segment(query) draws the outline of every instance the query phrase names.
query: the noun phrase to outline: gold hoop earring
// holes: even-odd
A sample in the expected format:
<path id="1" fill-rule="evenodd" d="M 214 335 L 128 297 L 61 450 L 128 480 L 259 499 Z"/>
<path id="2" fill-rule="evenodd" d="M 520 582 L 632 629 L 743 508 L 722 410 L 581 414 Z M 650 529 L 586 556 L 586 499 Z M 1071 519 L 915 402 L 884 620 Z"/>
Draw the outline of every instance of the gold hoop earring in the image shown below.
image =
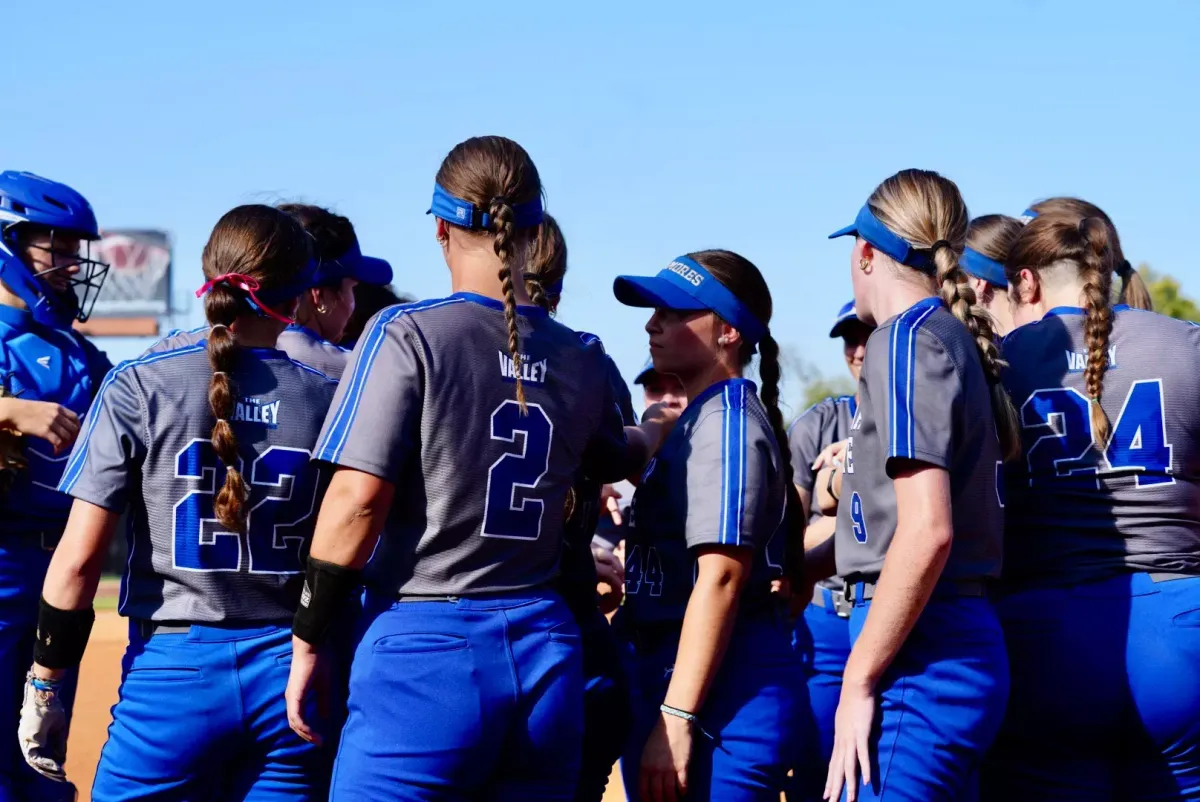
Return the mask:
<path id="1" fill-rule="evenodd" d="M 317 313 L 322 314 L 326 314 L 329 310 L 322 304 L 316 308 Z"/>
<path id="2" fill-rule="evenodd" d="M 861 271 L 865 273 L 869 272 L 871 266 L 871 262 L 865 258 L 861 258 L 859 262 L 858 266 Z"/>

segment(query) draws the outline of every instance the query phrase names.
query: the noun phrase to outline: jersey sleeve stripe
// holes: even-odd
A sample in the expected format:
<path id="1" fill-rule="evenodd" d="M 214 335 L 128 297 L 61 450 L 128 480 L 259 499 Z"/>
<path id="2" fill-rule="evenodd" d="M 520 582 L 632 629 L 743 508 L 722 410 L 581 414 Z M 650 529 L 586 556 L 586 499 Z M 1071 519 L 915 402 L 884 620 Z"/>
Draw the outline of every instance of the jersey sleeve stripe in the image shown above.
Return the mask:
<path id="1" fill-rule="evenodd" d="M 123 362 L 111 370 L 102 384 L 87 414 L 87 427 L 68 462 L 58 486 L 57 491 L 68 494 L 81 474 L 91 435 L 103 406 L 104 394 L 121 372 L 133 367 L 149 364 L 180 355 L 204 350 L 204 346 L 190 345 L 179 349 L 156 353 L 136 359 Z"/>
<path id="2" fill-rule="evenodd" d="M 362 354 L 355 364 L 353 373 L 348 379 L 343 376 L 346 391 L 327 431 L 315 451 L 314 459 L 337 463 L 355 419 L 369 372 L 386 338 L 386 329 L 389 324 L 403 315 L 466 301 L 460 298 L 435 299 L 397 306 L 380 315 L 370 330 L 362 339 Z"/>
<path id="3" fill-rule="evenodd" d="M 913 407 L 917 333 L 923 322 L 939 307 L 929 306 L 901 314 L 894 325 L 889 343 L 890 384 L 889 401 L 889 421 L 890 427 L 888 457 L 912 458 L 914 451 L 914 432 Z"/>
<path id="4" fill-rule="evenodd" d="M 740 545 L 741 525 L 744 513 L 745 451 L 746 416 L 744 406 L 745 384 L 739 383 L 734 387 L 727 386 L 723 391 L 724 408 L 722 412 L 722 482 L 720 520 L 718 542 L 723 545 Z M 734 389 L 739 394 L 736 403 L 730 389 Z"/>

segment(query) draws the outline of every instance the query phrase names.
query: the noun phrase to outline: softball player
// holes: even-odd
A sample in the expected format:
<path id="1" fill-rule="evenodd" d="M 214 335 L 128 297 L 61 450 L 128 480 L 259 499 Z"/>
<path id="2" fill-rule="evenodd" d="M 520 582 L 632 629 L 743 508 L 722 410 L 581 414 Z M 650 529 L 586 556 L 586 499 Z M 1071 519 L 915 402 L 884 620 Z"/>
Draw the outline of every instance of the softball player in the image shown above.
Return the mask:
<path id="1" fill-rule="evenodd" d="M 655 309 L 646 326 L 656 369 L 680 377 L 689 401 L 673 432 L 646 471 L 633 498 L 626 547 L 626 602 L 623 613 L 636 650 L 634 734 L 622 764 L 627 793 L 635 800 L 777 800 L 796 749 L 800 713 L 795 678 L 799 671 L 783 619 L 771 594 L 771 580 L 782 575 L 789 534 L 787 509 L 792 473 L 778 399 L 778 347 L 768 328 L 773 305 L 767 284 L 754 264 L 733 252 L 714 250 L 679 257 L 653 277 L 618 277 L 613 290 L 622 304 Z M 762 393 L 741 375 L 756 351 L 761 355 Z"/>
<path id="2" fill-rule="evenodd" d="M 100 237 L 93 209 L 81 195 L 67 186 L 25 172 L 0 172 L 0 426 L 6 438 L 24 435 L 7 456 L 25 462 L 24 468 L 12 461 L 0 470 L 0 673 L 0 716 L 11 722 L 17 718 L 23 684 L 35 638 L 38 593 L 53 551 L 66 522 L 70 500 L 55 490 L 82 417 L 111 363 L 98 350 L 69 327 L 73 319 L 86 319 L 109 266 L 90 258 L 87 243 Z M 0 800 L 48 802 L 74 799 L 74 786 L 49 781 L 27 768 L 15 738 L 0 750 Z M 75 674 L 63 682 L 62 697 L 64 716 L 71 713 Z"/>
<path id="3" fill-rule="evenodd" d="M 1000 574 L 1003 519 L 997 492 L 997 471 L 1003 455 L 1016 451 L 1015 413 L 997 378 L 1000 364 L 988 314 L 979 306 L 959 263 L 968 228 L 968 212 L 955 184 L 934 172 L 907 169 L 882 182 L 851 224 L 831 236 L 855 236 L 851 262 L 858 318 L 877 327 L 870 336 L 857 393 L 858 405 L 845 458 L 835 539 L 837 573 L 845 578 L 852 608 L 850 625 L 853 647 L 845 669 L 826 788 L 828 798 L 892 800 L 959 800 L 968 790 L 978 764 L 1000 726 L 1009 687 L 1003 636 L 986 594 L 989 579 Z"/>
<path id="4" fill-rule="evenodd" d="M 315 457 L 337 466 L 320 513 L 308 565 L 307 590 L 297 615 L 288 705 L 294 729 L 311 739 L 321 735 L 300 709 L 320 662 L 313 647 L 326 639 L 330 617 L 353 588 L 366 562 L 366 627 L 351 669 L 349 711 L 333 776 L 332 800 L 529 799 L 571 800 L 580 768 L 583 696 L 579 630 L 563 600 L 550 588 L 559 567 L 565 497 L 579 468 L 601 481 L 637 471 L 664 428 L 654 420 L 624 432 L 606 373 L 604 353 L 530 303 L 521 274 L 542 213 L 540 178 L 527 153 L 511 139 L 485 137 L 466 140 L 451 151 L 438 170 L 431 212 L 456 293 L 445 298 L 386 309 L 374 318 L 359 341 L 328 418 Z"/>
<path id="5" fill-rule="evenodd" d="M 362 255 L 353 226 L 348 219 L 317 206 L 301 204 L 281 204 L 277 208 L 295 218 L 312 238 L 318 266 L 314 285 L 301 295 L 294 321 L 281 333 L 277 346 L 291 357 L 324 373 L 335 380 L 340 378 L 351 351 L 338 345 L 355 309 L 355 288 L 360 283 L 378 286 L 388 285 L 394 275 L 389 263 L 382 259 Z M 148 349 L 147 354 L 176 349 L 206 339 L 211 323 L 188 331 L 173 332 Z"/>
<path id="6" fill-rule="evenodd" d="M 960 259 L 960 266 L 970 278 L 970 284 L 980 305 L 984 307 L 993 319 L 993 331 L 998 337 L 1007 334 L 1013 327 L 1011 311 L 1007 295 L 1008 286 L 1003 264 L 1009 250 L 1022 228 L 1021 220 L 1003 215 L 995 214 L 974 218 L 968 227 L 967 244 Z"/>
<path id="7" fill-rule="evenodd" d="M 1200 540 L 1200 409 L 1196 408 L 1200 379 L 1194 357 L 1200 343 L 1197 325 L 1110 303 L 1111 278 L 1119 261 L 1107 219 L 1047 210 L 1026 225 L 1008 257 L 1007 270 L 1017 327 L 1005 340 L 1006 386 L 1020 405 L 1024 457 L 1008 469 L 1003 593 L 997 604 L 1009 648 L 1013 690 L 1005 725 L 983 771 L 983 797 L 996 800 L 1149 800 L 1200 799 Z"/>
<path id="8" fill-rule="evenodd" d="M 793 634 L 793 645 L 800 657 L 812 714 L 809 737 L 804 739 L 805 754 L 796 769 L 794 785 L 789 791 L 789 802 L 820 798 L 826 768 L 832 754 L 834 716 L 841 690 L 843 670 L 850 652 L 849 605 L 845 599 L 843 579 L 834 576 L 819 581 L 813 589 L 812 599 L 796 622 Z M 805 534 L 805 548 L 813 548 L 833 536 L 836 517 L 822 515 L 813 503 L 816 473 L 812 466 L 821 452 L 830 445 L 848 439 L 857 404 L 853 395 L 827 398 L 801 415 L 790 427 L 788 437 L 795 483 L 808 524 Z M 854 301 L 841 306 L 829 336 L 842 339 L 845 360 L 855 383 L 859 380 L 868 338 L 873 328 L 856 317 Z"/>
<path id="9" fill-rule="evenodd" d="M 597 596 L 598 568 L 591 546 L 601 513 L 601 483 L 581 474 L 575 480 L 570 497 L 571 510 L 564 524 L 562 569 L 557 588 L 572 611 L 581 632 L 584 676 L 584 732 L 580 776 L 575 796 L 576 802 L 600 801 L 628 734 L 631 714 L 628 681 L 621 668 L 619 647 L 605 615 L 599 609 Z M 526 275 L 529 298 L 552 315 L 556 313 L 567 269 L 567 246 L 560 228 L 552 216 L 546 212 L 537 233 Z M 636 425 L 629 390 L 612 358 L 607 359 L 609 379 L 625 425 Z M 583 343 L 600 343 L 594 335 L 579 333 Z"/>
<path id="10" fill-rule="evenodd" d="M 124 660 L 120 696 L 96 772 L 91 800 L 323 800 L 329 763 L 289 729 L 283 697 L 290 652 L 290 622 L 302 585 L 300 547 L 311 531 L 318 479 L 309 457 L 336 383 L 273 347 L 316 271 L 307 236 L 295 219 L 266 205 L 236 207 L 217 222 L 203 254 L 205 309 L 213 330 L 203 342 L 121 363 L 106 377 L 58 486 L 75 500 L 62 542 L 50 564 L 40 605 L 34 667 L 26 685 L 19 735 L 28 763 L 49 777 L 61 779 L 67 729 L 58 700 L 60 676 L 80 663 L 94 618 L 92 604 L 104 554 L 122 510 L 130 510 L 129 557 L 117 609 L 130 619 L 130 644 Z"/>

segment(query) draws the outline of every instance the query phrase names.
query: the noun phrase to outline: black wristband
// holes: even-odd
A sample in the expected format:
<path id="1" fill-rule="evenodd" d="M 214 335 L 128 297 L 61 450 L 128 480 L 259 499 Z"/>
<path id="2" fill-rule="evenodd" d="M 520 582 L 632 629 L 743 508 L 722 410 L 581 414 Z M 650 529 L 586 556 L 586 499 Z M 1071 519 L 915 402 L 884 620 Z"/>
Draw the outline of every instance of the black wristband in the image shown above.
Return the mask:
<path id="1" fill-rule="evenodd" d="M 309 556 L 305 580 L 293 624 L 293 635 L 315 646 L 321 645 L 335 617 L 344 607 L 345 601 L 360 584 L 360 570 L 317 559 Z"/>
<path id="2" fill-rule="evenodd" d="M 835 494 L 833 486 L 836 473 L 836 468 L 831 468 L 827 482 L 827 486 L 826 489 L 829 496 L 836 502 L 840 502 L 840 494 Z"/>
<path id="3" fill-rule="evenodd" d="M 68 669 L 77 667 L 81 662 L 95 618 L 95 612 L 91 607 L 81 610 L 61 610 L 47 603 L 43 596 L 40 601 L 34 656 L 35 663 L 49 669 Z"/>

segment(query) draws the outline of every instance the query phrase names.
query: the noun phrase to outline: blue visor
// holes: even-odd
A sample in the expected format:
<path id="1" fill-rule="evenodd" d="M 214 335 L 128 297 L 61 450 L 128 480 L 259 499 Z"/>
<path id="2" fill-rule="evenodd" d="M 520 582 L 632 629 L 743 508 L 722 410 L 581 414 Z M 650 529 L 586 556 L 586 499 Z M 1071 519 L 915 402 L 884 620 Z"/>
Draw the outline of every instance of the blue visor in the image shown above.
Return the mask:
<path id="1" fill-rule="evenodd" d="M 1035 218 L 1039 216 L 1038 212 L 1030 208 L 1026 208 L 1018 218 L 1022 224 L 1026 224 Z"/>
<path id="2" fill-rule="evenodd" d="M 646 360 L 646 362 L 642 369 L 637 375 L 634 380 L 634 385 L 644 385 L 654 373 L 655 370 L 652 357 Z"/>
<path id="3" fill-rule="evenodd" d="M 853 324 L 857 323 L 863 325 L 867 325 L 858 318 L 856 313 L 855 302 L 852 300 L 843 305 L 836 316 L 834 324 L 830 331 L 829 338 L 836 338 L 840 336 L 846 328 Z"/>
<path id="4" fill-rule="evenodd" d="M 1008 283 L 1002 264 L 970 248 L 966 248 L 960 259 L 960 265 L 965 272 L 976 278 L 982 279 L 996 286 L 1007 289 Z"/>
<path id="5" fill-rule="evenodd" d="M 356 239 L 345 253 L 335 259 L 322 261 L 319 265 L 313 286 L 330 286 L 338 284 L 343 278 L 352 278 L 362 283 L 383 286 L 390 284 L 393 278 L 393 271 L 388 261 L 378 258 L 364 256 Z"/>
<path id="6" fill-rule="evenodd" d="M 902 238 L 894 233 L 875 217 L 867 203 L 859 212 L 854 223 L 839 230 L 830 235 L 830 239 L 846 236 L 858 236 L 883 253 L 900 263 L 930 274 L 936 272 L 931 251 L 927 249 L 918 249 Z"/>
<path id="7" fill-rule="evenodd" d="M 256 294 L 261 302 L 272 306 L 294 298 L 309 289 L 318 285 L 319 262 L 315 259 L 310 259 L 302 272 L 294 278 L 292 282 L 285 286 L 259 290 Z M 258 311 L 254 303 L 250 301 L 250 305 Z"/>
<path id="8" fill-rule="evenodd" d="M 685 256 L 677 258 L 654 277 L 620 276 L 615 279 L 613 288 L 616 298 L 623 304 L 634 307 L 661 308 L 682 311 L 712 311 L 737 330 L 746 341 L 756 345 L 767 334 L 768 328 L 753 315 L 731 291 L 719 282 L 700 264 Z"/>
<path id="9" fill-rule="evenodd" d="M 487 212 L 464 200 L 456 197 L 439 185 L 435 184 L 431 207 L 426 214 L 432 214 L 449 223 L 473 230 L 487 230 L 493 220 Z M 531 201 L 512 205 L 515 229 L 523 229 L 539 225 L 544 218 L 541 197 Z"/>

